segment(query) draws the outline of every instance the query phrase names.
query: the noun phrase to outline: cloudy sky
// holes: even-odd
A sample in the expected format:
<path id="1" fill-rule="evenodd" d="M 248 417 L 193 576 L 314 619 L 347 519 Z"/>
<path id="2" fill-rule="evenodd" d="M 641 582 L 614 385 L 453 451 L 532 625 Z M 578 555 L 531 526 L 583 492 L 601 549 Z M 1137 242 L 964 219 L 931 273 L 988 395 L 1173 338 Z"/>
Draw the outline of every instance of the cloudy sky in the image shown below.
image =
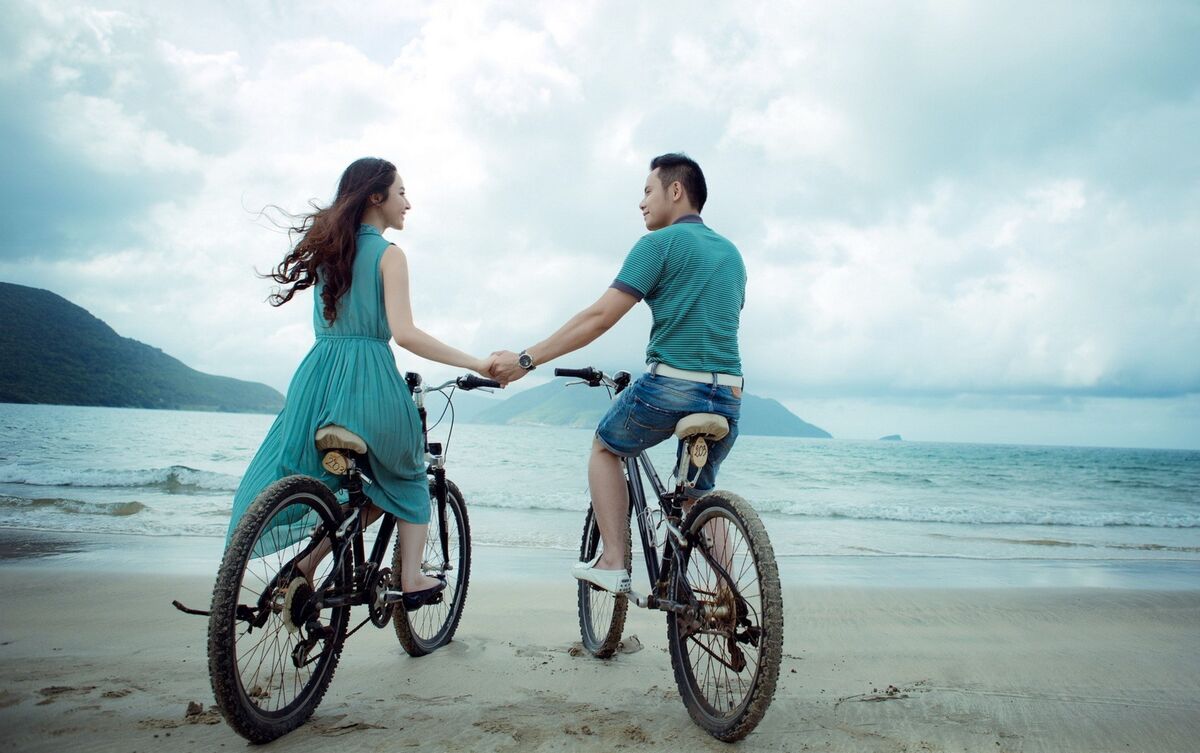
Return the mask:
<path id="1" fill-rule="evenodd" d="M 637 205 L 650 156 L 683 149 L 705 167 L 710 193 L 704 219 L 742 248 L 750 278 L 741 339 L 749 386 L 840 437 L 871 438 L 895 432 L 916 440 L 1200 447 L 1200 54 L 1200 5 L 1193 2 L 1116 3 L 532 2 L 69 2 L 5 0 L 0 32 L 0 280 L 48 288 L 87 308 L 125 335 L 156 346 L 201 370 L 265 382 L 282 390 L 312 339 L 310 297 L 276 310 L 264 303 L 272 285 L 254 275 L 280 260 L 288 242 L 259 213 L 269 203 L 300 211 L 310 201 L 327 202 L 345 165 L 361 155 L 383 156 L 398 164 L 414 206 L 405 232 L 389 234 L 409 254 L 417 324 L 474 353 L 531 345 L 604 290 L 643 229 Z M 607 337 L 561 363 L 638 370 L 650 319 L 641 305 Z M 439 376 L 451 372 L 400 352 L 400 366 Z"/>

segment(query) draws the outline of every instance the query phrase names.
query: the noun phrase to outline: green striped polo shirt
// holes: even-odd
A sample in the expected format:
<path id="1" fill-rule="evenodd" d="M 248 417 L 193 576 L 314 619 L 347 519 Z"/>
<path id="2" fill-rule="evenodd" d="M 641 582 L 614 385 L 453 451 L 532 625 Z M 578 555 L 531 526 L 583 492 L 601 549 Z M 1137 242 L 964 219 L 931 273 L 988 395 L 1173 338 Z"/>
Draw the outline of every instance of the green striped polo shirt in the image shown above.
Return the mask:
<path id="1" fill-rule="evenodd" d="M 645 301 L 651 309 L 653 321 L 646 353 L 647 363 L 658 362 L 680 369 L 742 375 L 738 338 L 740 314 L 745 302 L 746 271 L 739 251 L 731 242 L 704 225 L 699 215 L 689 215 L 669 226 L 646 234 L 631 249 L 611 286 Z"/>

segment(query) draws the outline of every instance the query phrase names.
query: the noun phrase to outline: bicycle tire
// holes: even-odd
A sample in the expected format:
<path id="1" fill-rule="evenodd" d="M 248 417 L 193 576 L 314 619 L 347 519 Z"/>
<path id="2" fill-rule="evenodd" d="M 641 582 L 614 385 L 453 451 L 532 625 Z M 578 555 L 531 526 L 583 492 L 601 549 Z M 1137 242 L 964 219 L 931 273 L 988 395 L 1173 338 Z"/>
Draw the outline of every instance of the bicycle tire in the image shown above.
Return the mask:
<path id="1" fill-rule="evenodd" d="M 730 743 L 746 737 L 760 722 L 775 694 L 782 652 L 783 608 L 777 565 L 766 530 L 750 504 L 735 494 L 719 491 L 708 494 L 696 503 L 684 522 L 685 537 L 694 543 L 683 552 L 683 570 L 672 574 L 671 592 L 675 601 L 703 604 L 702 616 L 693 622 L 681 614 L 668 614 L 668 646 L 680 694 L 693 720 L 716 738 Z M 700 549 L 704 550 L 728 571 L 736 587 L 733 591 Z M 739 610 L 734 592 L 740 594 L 746 607 L 745 623 L 738 624 Z M 750 638 L 757 635 L 757 646 Z"/>
<path id="2" fill-rule="evenodd" d="M 619 646 L 628 610 L 628 597 L 624 594 L 615 594 L 595 587 L 590 583 L 578 581 L 578 610 L 582 646 L 590 653 L 598 658 L 610 658 Z M 593 510 L 589 508 L 585 520 L 580 549 L 580 561 L 590 562 L 597 554 L 601 541 Z M 627 537 L 625 568 L 630 569 L 632 558 L 632 548 Z"/>
<path id="3" fill-rule="evenodd" d="M 222 559 L 214 589 L 208 631 L 209 673 L 214 695 L 223 717 L 234 731 L 253 743 L 269 742 L 301 726 L 314 712 L 331 682 L 345 640 L 350 608 L 342 605 L 307 614 L 290 573 L 290 565 L 321 538 L 332 536 L 343 516 L 331 489 L 308 476 L 290 476 L 271 485 L 255 499 L 237 526 Z M 332 588 L 345 592 L 349 585 L 349 568 L 342 564 L 335 573 L 332 558 L 326 557 L 313 575 L 316 583 L 324 583 L 332 573 Z M 244 618 L 246 608 L 258 610 L 259 604 L 266 604 L 265 623 L 255 628 Z M 314 636 L 307 627 L 310 616 L 321 622 L 323 636 Z M 304 665 L 295 665 L 292 651 L 303 650 Z M 314 640 L 308 650 L 296 649 L 302 641 Z"/>
<path id="4" fill-rule="evenodd" d="M 399 642 L 408 654 L 415 657 L 424 656 L 451 641 L 460 622 L 468 591 L 471 562 L 470 527 L 466 505 L 460 489 L 447 478 L 447 518 L 449 553 L 451 569 L 444 571 L 439 567 L 442 559 L 439 535 L 438 505 L 433 483 L 429 484 L 432 512 L 422 563 L 422 570 L 431 575 L 442 574 L 448 576 L 442 603 L 425 606 L 413 612 L 407 612 L 399 605 L 393 617 L 394 628 Z M 393 553 L 393 583 L 399 583 L 402 569 L 398 536 Z"/>

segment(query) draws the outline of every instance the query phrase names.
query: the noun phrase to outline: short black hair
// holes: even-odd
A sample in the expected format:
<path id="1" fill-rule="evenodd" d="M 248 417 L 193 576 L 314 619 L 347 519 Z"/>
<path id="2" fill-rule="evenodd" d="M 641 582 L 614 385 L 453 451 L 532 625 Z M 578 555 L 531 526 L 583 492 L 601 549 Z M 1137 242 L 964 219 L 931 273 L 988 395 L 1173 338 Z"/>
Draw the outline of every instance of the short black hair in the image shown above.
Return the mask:
<path id="1" fill-rule="evenodd" d="M 670 186 L 674 181 L 679 181 L 692 204 L 698 211 L 702 210 L 707 198 L 707 190 L 705 178 L 699 166 L 694 160 L 682 153 L 668 153 L 653 158 L 650 163 L 651 172 L 657 169 L 664 189 Z"/>

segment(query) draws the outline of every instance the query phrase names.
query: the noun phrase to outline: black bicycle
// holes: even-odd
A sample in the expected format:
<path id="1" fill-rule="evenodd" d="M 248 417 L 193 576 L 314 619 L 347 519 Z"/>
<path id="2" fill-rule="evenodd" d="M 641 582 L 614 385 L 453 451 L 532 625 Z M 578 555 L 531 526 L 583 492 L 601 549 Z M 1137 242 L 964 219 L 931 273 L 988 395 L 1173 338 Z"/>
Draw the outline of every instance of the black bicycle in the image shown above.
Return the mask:
<path id="1" fill-rule="evenodd" d="M 442 443 L 429 442 L 425 398 L 430 391 L 445 394 L 452 421 L 452 388 L 467 390 L 501 385 L 469 374 L 436 387 L 423 386 L 420 376 L 409 372 L 405 377 L 419 410 L 427 457 L 432 514 L 421 570 L 447 583 L 439 598 L 413 611 L 398 610 L 401 557 L 397 539 L 390 569 L 383 564 L 397 520 L 384 512 L 369 557 L 365 555 L 367 497 L 363 486 L 371 484 L 364 440 L 339 426 L 322 427 L 315 438 L 326 469 L 339 477 L 348 502 L 340 505 L 333 491 L 317 479 L 301 475 L 286 477 L 262 491 L 238 523 L 221 563 L 209 614 L 208 651 L 210 676 L 217 703 L 226 721 L 238 733 L 255 744 L 273 740 L 299 727 L 312 715 L 329 686 L 345 640 L 368 622 L 382 628 L 393 622 L 398 639 L 410 656 L 424 656 L 450 641 L 458 627 L 467 593 L 471 561 L 469 520 L 463 494 L 446 476 Z M 367 618 L 349 630 L 351 606 L 366 605 Z M 298 563 L 315 567 L 309 579 L 301 576 Z"/>
<path id="2" fill-rule="evenodd" d="M 717 739 L 730 742 L 742 739 L 756 727 L 773 699 L 781 660 L 783 629 L 782 597 L 776 561 L 766 530 L 750 504 L 738 495 L 714 490 L 692 504 L 685 496 L 707 459 L 707 445 L 728 433 L 728 422 L 720 415 L 699 413 L 682 418 L 675 430 L 681 444 L 673 489 L 664 486 L 645 452 L 624 461 L 632 519 L 637 522 L 651 592 L 614 594 L 581 580 L 577 596 L 583 647 L 598 658 L 612 657 L 620 641 L 629 604 L 667 612 L 668 648 L 680 694 L 693 720 Z M 627 387 L 631 379 L 629 372 L 619 372 L 612 378 L 593 368 L 555 370 L 555 376 L 575 377 L 592 387 L 606 386 L 614 396 Z M 591 561 L 597 556 L 601 541 L 592 509 L 588 509 L 580 549 L 580 560 Z M 648 507 L 642 478 L 647 479 L 658 502 L 657 510 Z M 632 564 L 632 547 L 627 547 L 626 569 Z"/>

